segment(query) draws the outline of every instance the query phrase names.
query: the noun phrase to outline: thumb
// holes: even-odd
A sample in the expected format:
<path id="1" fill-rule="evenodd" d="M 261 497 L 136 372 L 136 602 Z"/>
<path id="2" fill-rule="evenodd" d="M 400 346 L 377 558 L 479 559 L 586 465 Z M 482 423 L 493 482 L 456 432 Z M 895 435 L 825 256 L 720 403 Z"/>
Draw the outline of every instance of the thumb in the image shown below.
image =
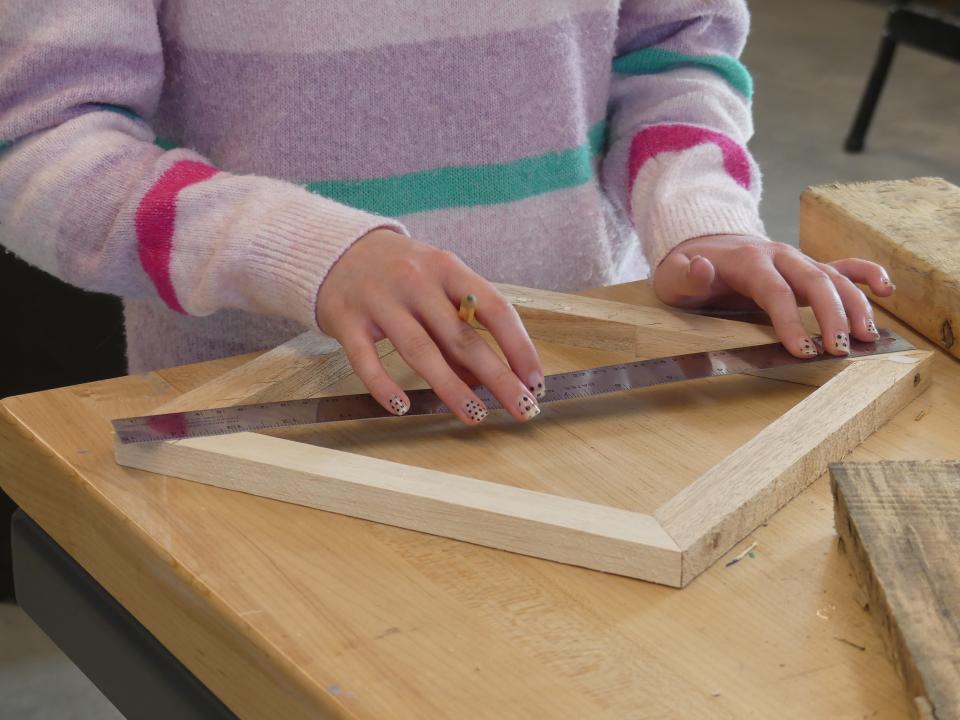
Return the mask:
<path id="1" fill-rule="evenodd" d="M 667 304 L 690 307 L 704 303 L 712 297 L 712 286 L 716 277 L 716 269 L 710 260 L 700 255 L 689 256 L 684 253 L 675 251 L 669 254 L 658 267 L 654 274 L 654 289 L 659 298 Z"/>

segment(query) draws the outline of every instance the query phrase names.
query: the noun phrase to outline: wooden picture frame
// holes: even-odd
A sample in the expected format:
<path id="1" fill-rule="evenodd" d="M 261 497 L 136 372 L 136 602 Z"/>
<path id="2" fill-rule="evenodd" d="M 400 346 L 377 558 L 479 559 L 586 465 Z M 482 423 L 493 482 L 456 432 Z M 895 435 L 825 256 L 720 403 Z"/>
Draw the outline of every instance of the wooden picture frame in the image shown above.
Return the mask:
<path id="1" fill-rule="evenodd" d="M 930 384 L 931 351 L 912 351 L 853 360 L 839 360 L 782 369 L 769 375 L 817 387 L 805 399 L 651 513 L 647 514 L 255 433 L 247 433 L 146 444 L 116 444 L 116 459 L 122 465 L 442 536 L 682 588 L 857 445 Z M 770 328 L 668 310 L 502 285 L 500 289 L 514 305 L 534 339 L 632 354 L 637 358 L 772 342 Z M 155 410 L 165 412 L 315 396 L 352 373 L 344 354 L 327 340 L 308 332 Z M 386 340 L 378 345 L 382 358 L 395 351 Z"/>

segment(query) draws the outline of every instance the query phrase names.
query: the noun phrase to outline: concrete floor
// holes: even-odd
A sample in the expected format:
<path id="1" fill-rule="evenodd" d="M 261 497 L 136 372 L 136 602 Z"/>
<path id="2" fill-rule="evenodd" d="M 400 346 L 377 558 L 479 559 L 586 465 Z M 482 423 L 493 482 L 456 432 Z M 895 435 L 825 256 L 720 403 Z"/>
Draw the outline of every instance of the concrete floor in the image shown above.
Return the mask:
<path id="1" fill-rule="evenodd" d="M 755 78 L 756 137 L 751 146 L 765 174 L 764 217 L 771 237 L 796 244 L 798 195 L 808 185 L 834 181 L 900 178 L 937 175 L 960 185 L 960 66 L 908 49 L 900 49 L 868 140 L 867 152 L 858 156 L 845 155 L 841 148 L 874 57 L 884 18 L 884 4 L 851 0 L 753 0 L 753 31 L 744 59 Z M 103 720 L 121 716 L 19 609 L 0 605 L 0 718 L 15 720 Z"/>
<path id="2" fill-rule="evenodd" d="M 0 718 L 7 720 L 119 720 L 123 717 L 90 682 L 29 619 L 20 609 L 12 605 L 0 605 Z"/>

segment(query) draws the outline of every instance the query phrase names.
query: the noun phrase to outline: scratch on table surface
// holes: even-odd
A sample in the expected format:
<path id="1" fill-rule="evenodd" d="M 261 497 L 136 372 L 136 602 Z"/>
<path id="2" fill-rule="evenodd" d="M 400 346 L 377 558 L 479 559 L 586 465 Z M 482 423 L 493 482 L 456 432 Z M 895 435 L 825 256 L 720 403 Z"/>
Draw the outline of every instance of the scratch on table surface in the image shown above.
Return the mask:
<path id="1" fill-rule="evenodd" d="M 833 640 L 834 639 L 838 641 L 848 645 L 861 651 L 866 651 L 866 647 L 855 643 L 842 637 L 834 636 Z"/>
<path id="2" fill-rule="evenodd" d="M 811 668 L 786 674 L 776 679 L 776 682 L 781 682 L 818 673 L 836 667 L 837 663 L 831 663 L 826 665 Z"/>
<path id="3" fill-rule="evenodd" d="M 382 639 L 388 636 L 393 634 L 397 634 L 403 632 L 397 627 L 392 626 L 375 636 L 375 639 Z"/>

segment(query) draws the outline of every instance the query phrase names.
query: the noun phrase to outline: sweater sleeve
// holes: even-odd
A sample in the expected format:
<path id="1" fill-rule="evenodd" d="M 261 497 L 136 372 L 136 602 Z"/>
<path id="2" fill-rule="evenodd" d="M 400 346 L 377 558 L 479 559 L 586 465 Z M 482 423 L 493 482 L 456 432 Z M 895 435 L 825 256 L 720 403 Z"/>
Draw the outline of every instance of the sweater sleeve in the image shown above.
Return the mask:
<path id="1" fill-rule="evenodd" d="M 751 114 L 752 78 L 739 60 L 749 28 L 749 16 L 744 0 L 677 0 L 667 3 L 648 0 L 625 0 L 619 18 L 609 108 L 609 144 L 601 172 L 605 190 L 633 221 L 651 268 L 655 268 L 675 246 L 686 239 L 713 234 L 765 234 L 758 212 L 761 183 L 759 169 L 745 147 L 753 131 Z"/>
<path id="2" fill-rule="evenodd" d="M 156 297 L 178 312 L 202 316 L 226 308 L 288 318 L 314 328 L 317 291 L 330 267 L 353 242 L 372 229 L 385 226 L 404 232 L 395 222 L 333 202 L 286 181 L 221 172 L 194 151 L 160 147 L 148 123 L 157 106 L 164 79 L 163 53 L 154 0 L 107 2 L 100 0 L 7 0 L 0 5 L 0 242 L 28 262 L 82 288 L 129 297 Z"/>

